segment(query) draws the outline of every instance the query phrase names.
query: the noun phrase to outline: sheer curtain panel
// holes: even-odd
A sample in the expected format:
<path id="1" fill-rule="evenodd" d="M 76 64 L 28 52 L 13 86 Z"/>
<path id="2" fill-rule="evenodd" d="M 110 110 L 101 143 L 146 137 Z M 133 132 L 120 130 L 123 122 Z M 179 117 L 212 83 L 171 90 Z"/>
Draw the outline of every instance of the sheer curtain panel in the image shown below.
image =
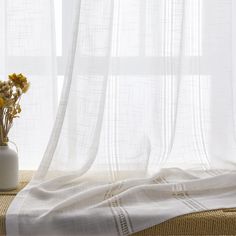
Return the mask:
<path id="1" fill-rule="evenodd" d="M 128 235 L 162 222 L 176 216 L 192 212 L 221 208 L 236 207 L 236 180 L 235 105 L 236 31 L 235 25 L 236 1 L 230 0 L 76 0 L 74 10 L 74 23 L 67 68 L 59 107 L 51 136 L 39 168 L 30 184 L 15 198 L 7 213 L 7 231 L 9 235 L 48 235 L 99 235 L 103 236 Z M 37 12 L 44 7 L 44 11 L 36 14 L 37 20 L 42 14 L 49 22 L 40 21 L 44 26 L 43 30 L 50 26 L 51 1 L 22 1 L 26 3 L 37 4 Z M 21 5 L 23 12 L 13 12 L 21 19 L 29 15 L 33 17 L 34 13 L 31 8 Z M 20 43 L 31 48 L 31 41 L 19 40 Z M 27 32 L 33 21 L 28 21 L 27 28 L 16 28 Z M 49 57 L 47 48 L 36 52 L 41 55 L 44 51 Z M 46 64 L 49 71 L 53 68 L 53 63 Z M 18 52 L 18 47 L 12 45 L 13 53 Z M 45 91 L 44 101 L 50 91 Z M 17 4 L 19 0 L 10 2 Z M 24 54 L 28 54 L 28 47 Z"/>
<path id="2" fill-rule="evenodd" d="M 27 76 L 31 84 L 28 95 L 21 101 L 23 109 L 20 120 L 16 120 L 9 136 L 10 140 L 17 144 L 19 152 L 19 161 L 21 169 L 36 169 L 41 161 L 51 130 L 57 106 L 56 89 L 55 49 L 54 48 L 55 43 L 54 34 L 53 18 L 51 2 L 47 0 L 34 1 L 24 0 L 0 0 L 0 79 L 7 79 L 8 74 L 17 73 L 22 73 Z"/>

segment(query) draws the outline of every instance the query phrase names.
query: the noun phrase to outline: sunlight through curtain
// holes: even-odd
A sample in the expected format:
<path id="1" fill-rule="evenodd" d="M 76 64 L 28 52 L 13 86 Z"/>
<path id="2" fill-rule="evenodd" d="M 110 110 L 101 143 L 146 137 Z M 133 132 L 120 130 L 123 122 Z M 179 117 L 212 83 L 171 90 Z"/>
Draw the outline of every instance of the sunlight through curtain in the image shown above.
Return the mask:
<path id="1" fill-rule="evenodd" d="M 236 154 L 235 131 L 235 35 L 235 2 L 231 0 L 94 0 L 77 0 L 74 9 L 74 24 L 67 66 L 60 103 L 50 140 L 39 168 L 30 184 L 14 200 L 7 213 L 7 231 L 9 235 L 30 235 L 30 231 L 37 235 L 129 235 L 174 217 L 193 212 L 220 208 L 235 207 L 236 187 L 235 158 Z"/>

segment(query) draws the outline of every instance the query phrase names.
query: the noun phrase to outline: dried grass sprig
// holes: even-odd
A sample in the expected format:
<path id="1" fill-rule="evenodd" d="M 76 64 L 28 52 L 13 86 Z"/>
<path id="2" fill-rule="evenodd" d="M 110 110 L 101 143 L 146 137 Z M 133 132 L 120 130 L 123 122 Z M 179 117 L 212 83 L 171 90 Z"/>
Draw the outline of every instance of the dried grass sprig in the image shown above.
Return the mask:
<path id="1" fill-rule="evenodd" d="M 9 130 L 10 130 L 13 124 L 13 120 L 18 117 L 21 110 L 20 102 L 22 95 L 28 91 L 30 84 L 27 80 L 27 78 L 22 74 L 17 74 L 13 74 L 8 76 L 8 80 L 6 81 L 1 81 L 0 79 L 0 146 L 5 146 L 7 145 L 9 140 L 8 137 Z"/>

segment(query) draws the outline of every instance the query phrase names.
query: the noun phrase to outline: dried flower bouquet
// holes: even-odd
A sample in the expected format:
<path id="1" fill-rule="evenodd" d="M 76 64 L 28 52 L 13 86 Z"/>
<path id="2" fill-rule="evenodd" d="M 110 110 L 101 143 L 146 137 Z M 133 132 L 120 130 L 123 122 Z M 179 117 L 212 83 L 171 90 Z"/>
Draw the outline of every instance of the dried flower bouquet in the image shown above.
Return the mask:
<path id="1" fill-rule="evenodd" d="M 8 80 L 6 81 L 1 81 L 0 79 L 0 146 L 5 146 L 7 145 L 9 140 L 8 137 L 9 130 L 10 130 L 13 124 L 13 119 L 19 117 L 19 113 L 21 112 L 20 100 L 23 94 L 27 92 L 29 88 L 29 83 L 24 75 L 20 74 L 14 74 L 8 76 Z"/>

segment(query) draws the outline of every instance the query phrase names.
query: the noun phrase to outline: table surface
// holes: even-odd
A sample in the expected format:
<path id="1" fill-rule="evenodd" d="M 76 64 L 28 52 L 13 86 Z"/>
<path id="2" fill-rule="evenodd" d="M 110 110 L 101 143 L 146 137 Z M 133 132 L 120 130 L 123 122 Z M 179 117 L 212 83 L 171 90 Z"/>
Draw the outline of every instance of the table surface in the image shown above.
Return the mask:
<path id="1" fill-rule="evenodd" d="M 236 235 L 236 208 L 232 209 L 222 209 L 202 212 L 194 213 L 176 217 L 160 224 L 136 233 L 132 236 L 140 236 L 175 235 L 222 235 Z M 7 210 L 12 201 L 17 194 L 29 181 L 33 173 L 32 171 L 20 171 L 20 182 L 17 189 L 15 190 L 4 192 L 0 192 L 0 234 L 1 236 L 5 235 L 6 230 L 5 225 L 5 218 Z"/>

